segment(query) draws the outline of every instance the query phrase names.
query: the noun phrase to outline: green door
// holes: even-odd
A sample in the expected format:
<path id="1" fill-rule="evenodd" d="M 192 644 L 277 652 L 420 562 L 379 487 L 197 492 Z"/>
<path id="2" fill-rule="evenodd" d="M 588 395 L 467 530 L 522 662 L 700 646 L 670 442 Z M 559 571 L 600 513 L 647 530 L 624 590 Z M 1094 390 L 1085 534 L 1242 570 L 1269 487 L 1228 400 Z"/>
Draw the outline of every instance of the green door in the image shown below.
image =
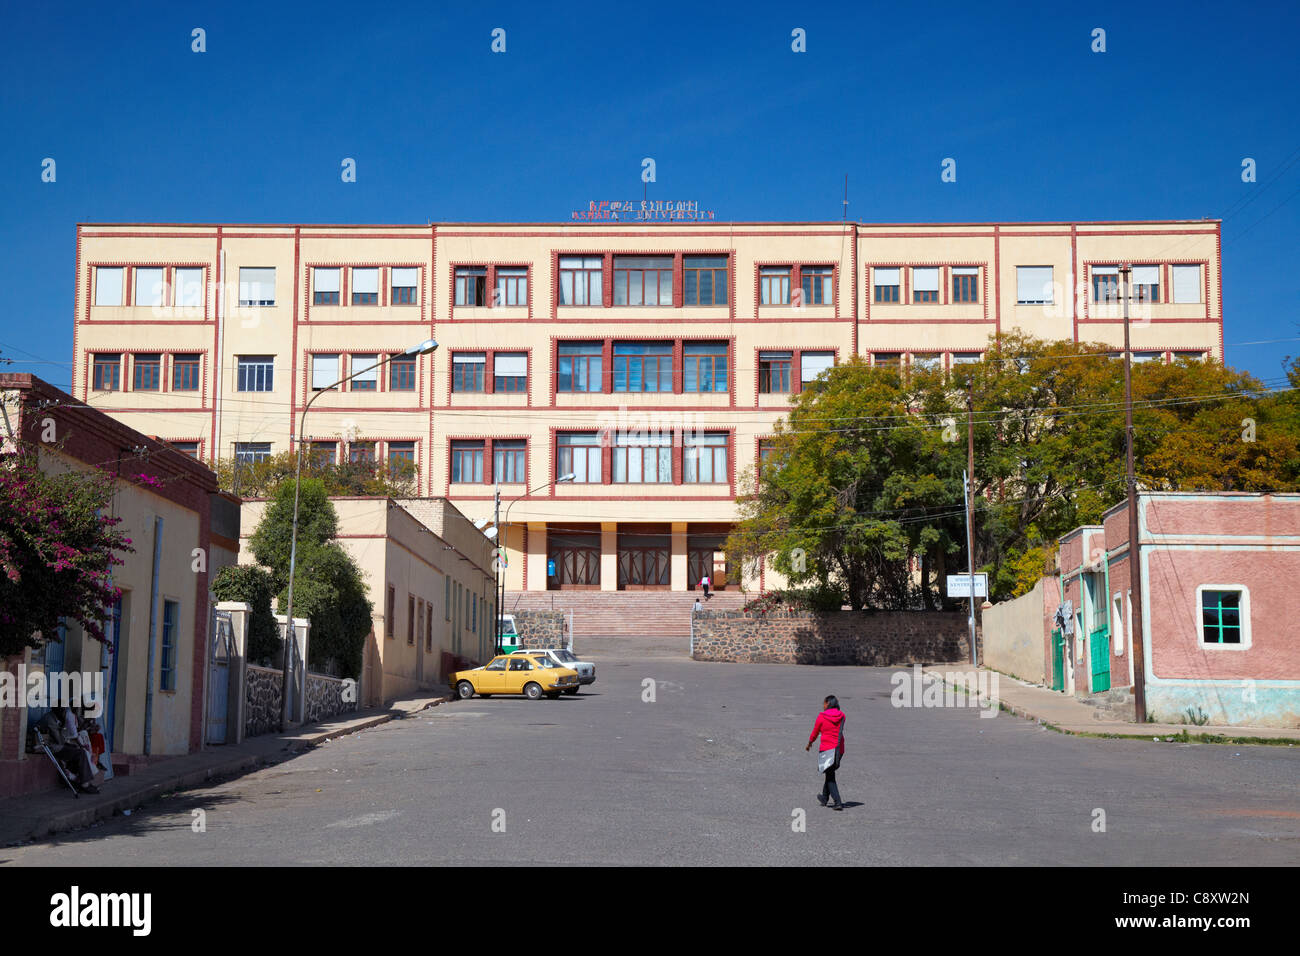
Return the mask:
<path id="1" fill-rule="evenodd" d="M 1111 689 L 1109 626 L 1103 626 L 1089 635 L 1090 641 L 1091 679 L 1091 692 L 1096 693 Z"/>
<path id="2" fill-rule="evenodd" d="M 1064 668 L 1064 639 L 1060 629 L 1053 629 L 1051 637 L 1052 645 L 1052 690 L 1065 691 Z"/>

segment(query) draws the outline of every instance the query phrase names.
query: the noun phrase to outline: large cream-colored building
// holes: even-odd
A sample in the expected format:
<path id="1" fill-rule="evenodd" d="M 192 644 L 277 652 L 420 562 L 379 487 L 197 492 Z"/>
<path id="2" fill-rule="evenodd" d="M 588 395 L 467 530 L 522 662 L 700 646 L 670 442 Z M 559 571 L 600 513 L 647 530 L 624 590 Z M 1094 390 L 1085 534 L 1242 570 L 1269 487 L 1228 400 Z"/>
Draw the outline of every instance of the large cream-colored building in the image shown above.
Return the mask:
<path id="1" fill-rule="evenodd" d="M 1223 354 L 1219 221 L 1155 222 L 942 224 L 760 223 L 439 224 L 408 226 L 92 224 L 78 228 L 74 389 L 78 396 L 144 432 L 165 437 L 204 459 L 271 455 L 291 448 L 299 412 L 315 391 L 433 336 L 440 345 L 433 354 L 394 361 L 315 400 L 304 430 L 315 454 L 409 461 L 418 472 L 420 495 L 447 497 L 469 516 L 491 518 L 496 485 L 509 509 L 507 586 L 510 590 L 688 588 L 713 569 L 743 473 L 802 381 L 857 353 L 876 363 L 958 363 L 978 360 L 992 336 L 1014 327 L 1042 337 L 1123 343 L 1116 270 L 1121 261 L 1134 265 L 1134 354 L 1139 361 Z"/>

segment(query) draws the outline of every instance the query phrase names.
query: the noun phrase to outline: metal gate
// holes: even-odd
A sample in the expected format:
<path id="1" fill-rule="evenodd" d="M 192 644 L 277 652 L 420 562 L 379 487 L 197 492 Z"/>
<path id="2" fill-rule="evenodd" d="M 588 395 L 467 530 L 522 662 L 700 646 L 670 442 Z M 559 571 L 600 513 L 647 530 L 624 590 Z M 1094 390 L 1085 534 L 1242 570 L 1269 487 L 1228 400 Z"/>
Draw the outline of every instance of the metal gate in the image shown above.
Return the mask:
<path id="1" fill-rule="evenodd" d="M 1065 691 L 1064 666 L 1064 638 L 1060 629 L 1054 629 L 1051 634 L 1052 648 L 1052 691 Z"/>
<path id="2" fill-rule="evenodd" d="M 230 663 L 233 652 L 233 627 L 230 612 L 216 611 L 215 616 L 209 663 L 209 680 L 207 734 L 206 743 L 211 744 L 223 744 L 227 742 L 227 721 L 229 698 L 229 679 Z"/>
<path id="3" fill-rule="evenodd" d="M 1091 666 L 1091 692 L 1096 693 L 1111 690 L 1109 626 L 1103 626 L 1089 634 L 1089 651 Z"/>

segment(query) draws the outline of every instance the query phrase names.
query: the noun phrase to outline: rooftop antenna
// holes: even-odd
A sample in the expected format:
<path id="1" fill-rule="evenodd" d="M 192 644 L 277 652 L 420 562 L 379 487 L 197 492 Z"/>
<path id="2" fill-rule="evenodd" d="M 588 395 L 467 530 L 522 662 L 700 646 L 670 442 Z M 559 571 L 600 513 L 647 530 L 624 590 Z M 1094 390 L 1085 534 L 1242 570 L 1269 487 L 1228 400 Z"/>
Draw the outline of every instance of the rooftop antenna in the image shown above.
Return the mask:
<path id="1" fill-rule="evenodd" d="M 847 207 L 849 202 L 847 198 L 847 174 L 845 174 L 844 181 L 844 197 L 842 201 L 842 205 L 843 209 L 842 213 L 842 217 L 846 222 L 847 218 Z"/>

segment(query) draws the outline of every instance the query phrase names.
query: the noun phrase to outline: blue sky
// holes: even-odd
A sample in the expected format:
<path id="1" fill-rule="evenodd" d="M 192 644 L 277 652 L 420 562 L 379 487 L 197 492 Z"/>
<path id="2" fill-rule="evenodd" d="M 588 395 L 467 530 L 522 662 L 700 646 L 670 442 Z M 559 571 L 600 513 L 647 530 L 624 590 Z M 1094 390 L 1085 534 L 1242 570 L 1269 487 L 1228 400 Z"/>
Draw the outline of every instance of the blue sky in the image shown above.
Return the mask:
<path id="1" fill-rule="evenodd" d="M 1276 380 L 1282 355 L 1300 353 L 1295 277 L 1300 214 L 1300 125 L 1296 121 L 1300 4 L 929 5 L 693 4 L 292 4 L 223 2 L 202 4 L 10 4 L 1 15 L 0 282 L 12 295 L 0 318 L 0 354 L 66 388 L 71 358 L 75 224 L 80 221 L 289 222 L 561 221 L 590 198 L 638 198 L 642 157 L 657 160 L 649 197 L 696 199 L 726 220 L 837 220 L 845 173 L 849 175 L 850 218 L 881 222 L 1224 218 L 1224 301 L 1228 363 Z M 357 183 L 340 182 L 341 158 L 357 159 Z M 940 182 L 942 158 L 957 159 L 957 183 Z M 207 53 L 191 53 L 192 28 L 206 29 Z M 1257 160 L 1257 183 L 1240 180 L 1243 157 Z M 807 53 L 791 52 L 791 30 L 807 30 Z M 57 182 L 40 181 L 44 157 L 57 160 Z M 506 30 L 506 53 L 491 53 L 491 30 Z M 1106 53 L 1090 51 L 1095 27 L 1106 29 Z"/>

